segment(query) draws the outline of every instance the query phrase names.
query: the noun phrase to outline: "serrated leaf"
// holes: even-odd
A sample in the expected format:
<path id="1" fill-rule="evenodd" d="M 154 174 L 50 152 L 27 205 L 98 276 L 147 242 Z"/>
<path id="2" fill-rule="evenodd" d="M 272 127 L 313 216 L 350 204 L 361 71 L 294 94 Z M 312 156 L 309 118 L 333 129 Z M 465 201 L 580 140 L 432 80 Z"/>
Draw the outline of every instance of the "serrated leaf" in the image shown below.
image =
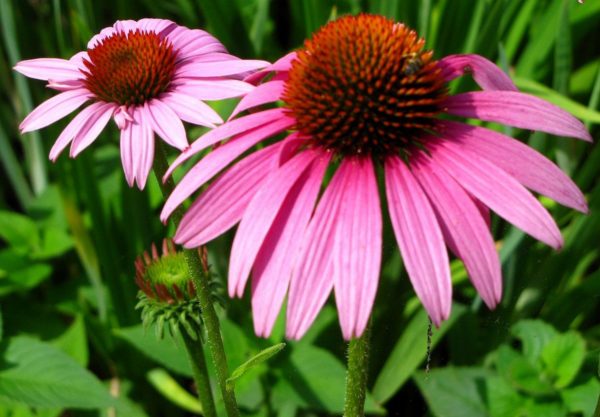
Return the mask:
<path id="1" fill-rule="evenodd" d="M 270 347 L 263 350 L 239 366 L 232 372 L 230 377 L 226 381 L 229 389 L 233 389 L 235 385 L 236 380 L 240 378 L 245 375 L 248 371 L 257 366 L 265 362 L 272 357 L 281 351 L 287 345 L 284 343 L 280 343 Z"/>
<path id="2" fill-rule="evenodd" d="M 0 401 L 8 403 L 25 404 L 33 407 L 50 408 L 68 408 L 95 409 L 113 406 L 115 402 L 101 382 L 91 373 L 77 364 L 74 360 L 61 351 L 48 344 L 26 337 L 14 337 L 2 343 L 2 363 L 0 367 Z"/>
<path id="3" fill-rule="evenodd" d="M 170 401 L 185 410 L 196 413 L 202 414 L 202 407 L 198 400 L 178 384 L 176 380 L 163 369 L 158 368 L 152 370 L 147 373 L 147 378 L 154 388 Z"/>
<path id="4" fill-rule="evenodd" d="M 573 380 L 577 374 L 585 358 L 585 342 L 579 334 L 572 332 L 563 334 L 557 336 L 548 343 L 541 352 L 541 358 L 547 370 L 554 378 L 553 385 L 558 388 L 563 388 L 569 385 Z"/>
<path id="5" fill-rule="evenodd" d="M 558 335 L 558 332 L 550 325 L 540 320 L 522 320 L 511 327 L 511 333 L 522 342 L 523 349 L 523 353 L 531 363 L 536 363 L 539 359 L 541 352 L 548 342 Z"/>
<path id="6" fill-rule="evenodd" d="M 524 356 L 506 345 L 502 345 L 497 351 L 496 363 L 498 371 L 513 388 L 531 395 L 546 395 L 554 393 L 553 387 L 542 377 L 541 371 Z"/>

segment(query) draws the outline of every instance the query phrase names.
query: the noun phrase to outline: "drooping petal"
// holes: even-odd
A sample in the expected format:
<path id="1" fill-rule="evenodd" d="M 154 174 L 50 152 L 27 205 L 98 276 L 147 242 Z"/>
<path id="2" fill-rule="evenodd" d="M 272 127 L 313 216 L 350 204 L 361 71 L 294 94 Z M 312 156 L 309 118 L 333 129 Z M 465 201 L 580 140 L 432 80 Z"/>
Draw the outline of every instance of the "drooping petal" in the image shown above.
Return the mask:
<path id="1" fill-rule="evenodd" d="M 293 60 L 296 59 L 297 53 L 295 52 L 291 52 L 265 68 L 250 75 L 243 80 L 250 83 L 257 83 L 261 80 L 268 74 L 271 72 L 289 71 Z"/>
<path id="2" fill-rule="evenodd" d="M 449 82 L 456 78 L 465 74 L 471 74 L 476 83 L 484 90 L 519 91 L 508 75 L 492 62 L 482 56 L 474 54 L 458 54 L 456 55 L 450 55 L 443 58 L 438 61 L 438 65 L 442 68 L 442 76 Z"/>
<path id="3" fill-rule="evenodd" d="M 263 104 L 274 102 L 280 99 L 283 93 L 285 85 L 284 81 L 277 80 L 279 81 L 270 81 L 258 86 L 242 98 L 232 113 L 230 119 L 234 118 L 238 114 L 243 111 Z"/>
<path id="4" fill-rule="evenodd" d="M 89 117 L 85 122 L 83 126 L 76 134 L 72 143 L 70 154 L 72 158 L 76 157 L 80 152 L 87 148 L 90 144 L 94 142 L 111 118 L 117 106 L 112 103 L 94 103 L 88 107 L 88 109 L 94 106 L 93 111 L 90 111 Z"/>
<path id="5" fill-rule="evenodd" d="M 347 165 L 342 165 L 334 175 L 320 200 L 301 241 L 299 250 L 295 258 L 290 285 L 288 301 L 286 334 L 289 339 L 300 339 L 313 322 L 333 288 L 333 269 L 332 252 L 343 191 L 346 186 L 350 171 Z"/>
<path id="6" fill-rule="evenodd" d="M 294 119 L 286 115 L 283 109 L 272 109 L 249 115 L 231 121 L 211 130 L 194 141 L 190 147 L 180 154 L 170 166 L 165 175 L 167 179 L 176 168 L 188 159 L 197 153 L 227 138 L 240 134 L 245 134 L 251 130 L 260 127 L 264 127 L 264 129 L 256 130 L 264 135 L 258 141 L 270 136 L 281 132 L 294 124 Z"/>
<path id="7" fill-rule="evenodd" d="M 444 104 L 449 114 L 505 124 L 525 129 L 536 130 L 557 135 L 577 138 L 587 141 L 592 141 L 591 135 L 580 121 L 564 110 L 555 105 L 534 96 L 518 92 L 508 91 L 478 91 L 459 94 L 449 97 Z"/>
<path id="8" fill-rule="evenodd" d="M 551 198 L 564 205 L 583 212 L 587 212 L 587 205 L 584 196 L 575 183 L 553 163 L 543 155 L 532 148 L 514 139 L 502 134 L 485 128 L 448 121 L 441 121 L 444 130 L 444 138 L 456 141 L 463 147 L 470 150 L 487 159 L 511 175 L 527 188 Z"/>
<path id="9" fill-rule="evenodd" d="M 60 154 L 79 132 L 90 118 L 97 112 L 100 103 L 94 103 L 85 108 L 74 117 L 60 134 L 49 153 L 49 159 L 55 162 Z"/>
<path id="10" fill-rule="evenodd" d="M 178 51 L 178 61 L 184 61 L 190 58 L 208 53 L 217 52 L 226 52 L 225 48 L 218 40 L 208 33 L 199 29 L 189 29 L 184 27 L 178 26 L 167 36 L 168 40 L 172 43 L 174 48 Z"/>
<path id="11" fill-rule="evenodd" d="M 198 247 L 213 239 L 228 230 L 240 220 L 248 204 L 262 183 L 265 177 L 278 167 L 278 155 L 281 145 L 277 143 L 255 152 L 237 163 L 213 182 L 196 200 L 187 211 L 180 223 L 174 241 L 188 248 Z"/>
<path id="12" fill-rule="evenodd" d="M 360 336 L 363 332 L 370 316 L 378 285 L 382 251 L 382 222 L 377 181 L 371 157 L 362 158 L 346 158 L 342 164 L 348 164 L 351 171 L 346 186 L 343 191 L 338 223 L 333 246 L 333 269 L 335 296 L 343 335 L 346 340 Z"/>
<path id="13" fill-rule="evenodd" d="M 146 119 L 146 113 L 139 109 L 137 116 L 139 123 L 136 130 L 133 131 L 132 136 L 133 136 L 131 144 L 132 158 L 134 162 L 136 183 L 140 190 L 144 189 L 148 176 L 152 168 L 154 157 L 154 151 L 155 147 L 154 140 L 154 133 L 150 125 Z"/>
<path id="14" fill-rule="evenodd" d="M 42 80 L 52 80 L 57 81 L 76 80 L 82 78 L 83 76 L 76 65 L 72 62 L 68 60 L 55 58 L 40 58 L 21 61 L 16 64 L 13 69 L 27 77 Z"/>
<path id="15" fill-rule="evenodd" d="M 144 18 L 137 21 L 137 28 L 144 31 L 154 32 L 162 36 L 166 36 L 172 32 L 175 28 L 179 27 L 177 24 L 170 20 L 165 19 L 151 18 Z"/>
<path id="16" fill-rule="evenodd" d="M 411 160 L 412 171 L 429 198 L 440 222 L 443 226 L 444 235 L 448 234 L 453 243 L 455 253 L 463 262 L 475 287 L 488 307 L 493 309 L 501 299 L 502 285 L 501 266 L 491 233 L 486 223 L 472 199 L 454 179 L 434 164 L 429 158 L 422 154 Z"/>
<path id="17" fill-rule="evenodd" d="M 153 99 L 149 102 L 144 103 L 143 110 L 144 118 L 150 125 L 153 131 L 155 132 L 170 145 L 180 150 L 186 149 L 188 145 L 185 129 L 181 120 L 174 110 L 168 105 L 157 99 Z"/>
<path id="18" fill-rule="evenodd" d="M 191 62 L 183 65 L 176 70 L 176 76 L 195 78 L 218 77 L 235 75 L 267 67 L 267 66 L 271 64 L 266 61 L 254 60 L 250 60 L 230 59 L 232 60 L 208 62 Z"/>
<path id="19" fill-rule="evenodd" d="M 186 94 L 201 100 L 220 100 L 242 96 L 252 91 L 255 87 L 250 84 L 243 81 L 226 79 L 179 79 L 174 84 L 178 90 Z"/>
<path id="20" fill-rule="evenodd" d="M 161 215 L 161 219 L 164 223 L 173 211 L 177 207 L 187 198 L 231 162 L 251 147 L 268 136 L 274 131 L 278 132 L 286 128 L 285 121 L 280 119 L 270 124 L 253 129 L 233 139 L 211 152 L 197 163 L 182 179 L 165 203 Z"/>
<path id="21" fill-rule="evenodd" d="M 560 248 L 563 243 L 562 237 L 556 224 L 550 215 L 540 202 L 515 179 L 503 170 L 487 160 L 451 141 L 440 141 L 434 145 L 428 146 L 434 161 L 442 168 L 455 178 L 460 185 L 502 217 L 535 238 L 556 249 Z"/>
<path id="22" fill-rule="evenodd" d="M 33 131 L 47 126 L 68 115 L 79 107 L 91 97 L 91 93 L 86 89 L 78 89 L 64 92 L 57 95 L 45 101 L 37 107 L 24 119 L 20 125 L 20 129 L 21 133 Z"/>
<path id="23" fill-rule="evenodd" d="M 160 100 L 169 105 L 170 108 L 174 110 L 178 117 L 187 122 L 202 126 L 215 127 L 215 124 L 221 124 L 223 121 L 217 112 L 209 106 L 196 98 L 177 92 L 170 92 L 161 96 Z"/>
<path id="24" fill-rule="evenodd" d="M 297 181 L 305 181 L 307 176 L 306 171 L 318 154 L 314 151 L 301 152 L 273 173 L 266 179 L 249 204 L 241 220 L 233 242 L 230 258 L 228 283 L 229 293 L 232 297 L 236 295 L 241 297 L 249 274 L 261 246 L 288 194 Z"/>
<path id="25" fill-rule="evenodd" d="M 331 157 L 330 152 L 321 152 L 311 166 L 305 181 L 298 181 L 289 193 L 272 225 L 256 258 L 252 274 L 252 307 L 254 319 L 254 327 L 257 335 L 265 337 L 269 336 L 282 305 L 290 282 L 293 263 L 309 221 L 320 189 L 324 174 Z"/>
<path id="26" fill-rule="evenodd" d="M 137 139 L 132 137 L 133 133 L 133 123 L 129 123 L 125 128 L 121 130 L 120 137 L 120 152 L 123 169 L 125 176 L 127 182 L 130 187 L 133 187 L 135 180 L 135 175 L 133 159 L 132 146 L 132 142 Z"/>
<path id="27" fill-rule="evenodd" d="M 438 327 L 443 320 L 447 319 L 450 313 L 452 296 L 452 289 L 449 266 L 449 261 L 441 230 L 433 210 L 425 194 L 407 167 L 399 158 L 394 156 L 386 158 L 385 167 L 385 184 L 391 221 L 407 272 L 416 293 L 423 304 L 434 324 Z"/>

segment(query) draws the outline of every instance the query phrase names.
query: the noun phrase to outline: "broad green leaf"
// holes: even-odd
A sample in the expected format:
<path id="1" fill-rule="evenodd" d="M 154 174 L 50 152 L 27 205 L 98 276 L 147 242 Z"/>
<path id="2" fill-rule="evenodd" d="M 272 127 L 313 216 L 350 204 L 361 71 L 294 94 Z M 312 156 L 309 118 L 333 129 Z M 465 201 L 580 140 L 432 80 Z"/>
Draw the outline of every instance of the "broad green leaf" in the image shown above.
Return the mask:
<path id="1" fill-rule="evenodd" d="M 503 345 L 497 350 L 496 359 L 496 364 L 499 374 L 517 390 L 525 392 L 531 395 L 547 395 L 555 393 L 553 387 L 543 378 L 541 370 L 539 369 L 524 356 L 507 345 Z"/>
<path id="2" fill-rule="evenodd" d="M 152 370 L 147 373 L 147 378 L 154 388 L 170 401 L 185 410 L 190 412 L 202 414 L 202 407 L 198 400 L 178 384 L 176 380 L 169 375 L 168 372 L 163 369 L 158 368 Z"/>
<path id="3" fill-rule="evenodd" d="M 136 326 L 128 327 L 115 330 L 116 335 L 125 340 L 149 358 L 171 370 L 181 375 L 191 377 L 192 373 L 187 360 L 183 343 L 176 343 L 173 339 L 169 337 L 159 340 L 155 337 L 155 332 L 151 329 L 144 329 L 141 324 Z"/>
<path id="4" fill-rule="evenodd" d="M 345 382 L 345 368 L 336 357 L 326 350 L 311 345 L 299 344 L 292 347 L 288 361 L 282 366 L 281 375 L 304 401 L 309 405 L 305 408 L 316 410 L 322 410 L 331 413 L 342 413 L 344 408 Z M 367 394 L 365 409 L 367 413 L 381 414 L 384 410 L 374 402 L 371 395 Z"/>
<path id="5" fill-rule="evenodd" d="M 552 339 L 543 349 L 541 353 L 541 358 L 546 368 L 551 374 L 554 379 L 553 383 L 556 388 L 563 388 L 569 385 L 578 373 L 585 357 L 585 342 L 579 334 L 574 332 L 569 333 L 561 334 Z"/>
<path id="6" fill-rule="evenodd" d="M 480 417 L 488 415 L 484 397 L 481 389 L 490 372 L 479 368 L 461 368 L 447 367 L 442 369 L 434 369 L 428 373 L 420 372 L 414 375 L 414 379 L 425 399 L 431 412 L 438 417 Z"/>
<path id="7" fill-rule="evenodd" d="M 235 385 L 236 380 L 240 378 L 245 375 L 248 371 L 257 366 L 265 362 L 273 356 L 280 352 L 286 345 L 285 343 L 280 343 L 270 347 L 263 350 L 239 366 L 232 372 L 230 377 L 226 380 L 229 389 L 233 389 Z"/>
<path id="8" fill-rule="evenodd" d="M 397 341 L 390 355 L 386 361 L 374 384 L 373 396 L 378 402 L 383 403 L 393 396 L 402 386 L 425 359 L 427 350 L 427 330 L 429 323 L 428 315 L 424 309 L 420 309 L 418 313 L 411 319 Z M 465 311 L 465 307 L 459 304 L 453 304 L 451 316 L 440 328 L 434 331 L 432 339 L 432 347 L 436 346 L 448 330 Z"/>
<path id="9" fill-rule="evenodd" d="M 485 383 L 487 396 L 487 401 L 491 417 L 513 417 L 521 412 L 526 403 L 526 398 L 521 395 L 511 386 L 507 380 L 498 376 L 493 376 L 486 379 Z"/>
<path id="10" fill-rule="evenodd" d="M 101 382 L 87 370 L 81 367 L 71 358 L 64 353 L 48 344 L 26 337 L 16 337 L 2 342 L 2 365 L 0 371 L 0 402 L 19 404 L 24 404 L 35 407 L 54 408 L 70 408 L 93 409 L 111 407 L 115 402 Z"/>
<path id="11" fill-rule="evenodd" d="M 43 231 L 39 250 L 31 254 L 32 259 L 47 259 L 59 256 L 71 249 L 74 245 L 73 240 L 64 230 L 54 227 L 46 227 Z"/>
<path id="12" fill-rule="evenodd" d="M 26 216 L 14 212 L 4 211 L 0 211 L 0 237 L 16 249 L 26 252 L 38 248 L 40 242 L 39 235 L 35 222 Z"/>
<path id="13" fill-rule="evenodd" d="M 82 315 L 77 315 L 74 321 L 68 329 L 59 337 L 52 342 L 53 345 L 69 355 L 81 366 L 86 367 L 88 363 L 89 355 L 86 335 L 85 322 Z"/>
<path id="14" fill-rule="evenodd" d="M 511 334 L 520 340 L 523 346 L 523 353 L 531 363 L 535 363 L 539 360 L 542 350 L 548 343 L 551 340 L 558 335 L 558 332 L 550 325 L 540 320 L 522 320 L 511 327 Z"/>
<path id="15" fill-rule="evenodd" d="M 597 378 L 593 377 L 586 382 L 580 385 L 570 388 L 562 390 L 560 394 L 563 401 L 570 413 L 581 413 L 585 416 L 592 416 L 600 397 L 600 383 Z"/>

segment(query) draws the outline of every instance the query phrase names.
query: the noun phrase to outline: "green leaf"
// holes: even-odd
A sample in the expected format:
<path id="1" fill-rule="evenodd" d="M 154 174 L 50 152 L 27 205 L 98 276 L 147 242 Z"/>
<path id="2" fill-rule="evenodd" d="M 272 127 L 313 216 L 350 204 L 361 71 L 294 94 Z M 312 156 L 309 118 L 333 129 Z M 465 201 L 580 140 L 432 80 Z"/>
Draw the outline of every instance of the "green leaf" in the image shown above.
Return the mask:
<path id="1" fill-rule="evenodd" d="M 427 330 L 429 323 L 428 315 L 424 309 L 420 309 L 418 313 L 412 318 L 400 336 L 377 378 L 373 390 L 373 396 L 378 402 L 383 403 L 393 396 L 426 358 L 427 348 Z M 431 347 L 435 347 L 445 334 L 465 311 L 465 307 L 459 304 L 454 304 L 452 314 L 449 319 L 438 329 L 433 334 Z"/>
<path id="2" fill-rule="evenodd" d="M 570 388 L 561 391 L 560 395 L 569 412 L 574 413 L 581 413 L 585 416 L 592 416 L 596 407 L 597 402 L 600 395 L 600 383 L 597 378 L 593 377 L 583 384 Z"/>
<path id="3" fill-rule="evenodd" d="M 48 344 L 26 337 L 15 337 L 2 343 L 2 364 L 0 368 L 0 401 L 8 403 L 23 404 L 35 407 L 52 408 L 71 408 L 92 409 L 103 408 L 113 406 L 115 402 L 101 382 L 87 370 L 78 365 L 75 361 L 64 353 Z"/>
<path id="4" fill-rule="evenodd" d="M 74 244 L 73 240 L 70 235 L 63 230 L 56 227 L 46 227 L 42 235 L 41 244 L 39 250 L 31 254 L 32 259 L 47 259 L 57 257 L 63 254 L 72 248 L 73 248 Z"/>
<path id="5" fill-rule="evenodd" d="M 511 328 L 511 334 L 520 340 L 523 346 L 523 353 L 531 363 L 535 363 L 538 361 L 543 349 L 548 343 L 551 340 L 558 335 L 558 332 L 550 325 L 540 320 L 521 320 Z"/>
<path id="6" fill-rule="evenodd" d="M 169 336 L 159 341 L 155 336 L 154 329 L 144 329 L 142 325 L 134 326 L 115 330 L 116 335 L 125 340 L 144 354 L 149 358 L 177 373 L 186 376 L 191 377 L 192 373 L 183 348 L 183 342 L 179 343 L 179 347 Z"/>
<path id="7" fill-rule="evenodd" d="M 486 379 L 486 386 L 487 398 L 491 417 L 513 417 L 521 412 L 526 403 L 526 398 L 520 395 L 505 379 L 498 376 L 493 376 Z"/>
<path id="8" fill-rule="evenodd" d="M 82 315 L 77 315 L 74 321 L 71 325 L 61 336 L 54 340 L 52 344 L 73 358 L 80 366 L 87 367 L 89 356 L 85 326 L 85 322 Z"/>
<path id="9" fill-rule="evenodd" d="M 544 348 L 541 353 L 541 358 L 548 371 L 550 372 L 554 379 L 554 386 L 558 388 L 563 388 L 569 385 L 577 375 L 582 364 L 585 358 L 585 342 L 579 334 L 574 332 L 569 332 L 558 336 L 551 340 Z"/>
<path id="10" fill-rule="evenodd" d="M 152 370 L 147 373 L 147 378 L 151 385 L 167 399 L 178 406 L 187 411 L 202 414 L 202 407 L 198 400 L 183 388 L 163 369 L 158 368 Z"/>
<path id="11" fill-rule="evenodd" d="M 525 392 L 531 395 L 547 395 L 555 393 L 553 387 L 543 378 L 540 370 L 525 357 L 518 352 L 506 345 L 502 345 L 497 351 L 496 363 L 498 371 L 515 389 Z"/>
<path id="12" fill-rule="evenodd" d="M 479 417 L 488 415 L 481 388 L 490 373 L 484 369 L 474 368 L 460 368 L 448 367 L 446 368 L 433 370 L 428 373 L 420 372 L 414 375 L 414 379 L 429 406 L 430 411 L 436 416 L 441 417 Z"/>
<path id="13" fill-rule="evenodd" d="M 235 385 L 236 380 L 243 376 L 250 370 L 258 365 L 262 364 L 275 355 L 281 351 L 286 345 L 285 343 L 280 343 L 270 347 L 263 350 L 241 365 L 236 368 L 226 382 L 229 389 L 233 389 Z"/>
<path id="14" fill-rule="evenodd" d="M 39 246 L 39 234 L 35 222 L 26 216 L 17 213 L 6 211 L 0 211 L 0 238 L 5 240 L 16 249 L 24 251 L 35 249 Z"/>

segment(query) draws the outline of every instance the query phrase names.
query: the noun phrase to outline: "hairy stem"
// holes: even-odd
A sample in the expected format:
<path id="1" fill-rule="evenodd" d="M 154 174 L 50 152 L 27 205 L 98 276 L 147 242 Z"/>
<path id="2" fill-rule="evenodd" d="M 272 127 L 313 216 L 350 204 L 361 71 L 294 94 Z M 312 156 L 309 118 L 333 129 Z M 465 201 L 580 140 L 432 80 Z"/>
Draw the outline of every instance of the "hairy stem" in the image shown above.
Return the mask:
<path id="1" fill-rule="evenodd" d="M 360 338 L 354 338 L 350 340 L 348 348 L 348 366 L 346 380 L 346 391 L 344 413 L 345 417 L 364 417 L 364 409 L 368 372 L 370 329 L 369 324 Z"/>
<path id="2" fill-rule="evenodd" d="M 219 320 L 213 305 L 210 288 L 209 277 L 202 267 L 202 262 L 197 251 L 185 249 L 184 252 L 189 271 L 195 286 L 200 304 L 207 336 L 207 341 L 215 368 L 216 379 L 220 389 L 228 417 L 239 417 L 239 412 L 233 390 L 228 390 L 226 383 L 229 374 L 224 347 L 221 335 Z M 154 170 L 161 188 L 162 193 L 166 199 L 175 187 L 172 177 L 163 183 L 162 178 L 168 167 L 168 163 L 163 145 L 157 139 L 154 166 Z M 183 216 L 183 210 L 180 206 L 172 215 L 171 219 L 177 227 Z"/>

